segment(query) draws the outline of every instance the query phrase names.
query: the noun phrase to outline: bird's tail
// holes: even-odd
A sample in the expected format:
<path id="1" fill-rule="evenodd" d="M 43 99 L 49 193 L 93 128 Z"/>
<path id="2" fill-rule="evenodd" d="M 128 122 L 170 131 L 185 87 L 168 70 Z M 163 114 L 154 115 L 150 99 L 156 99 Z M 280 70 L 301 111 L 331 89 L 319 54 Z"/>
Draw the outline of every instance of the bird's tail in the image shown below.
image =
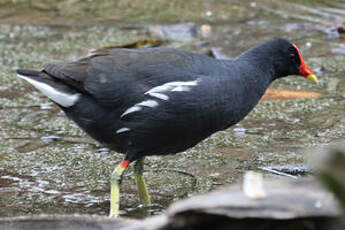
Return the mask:
<path id="1" fill-rule="evenodd" d="M 78 101 L 80 94 L 70 87 L 65 84 L 60 80 L 56 79 L 52 76 L 48 74 L 43 71 L 30 70 L 26 69 L 19 69 L 15 71 L 17 72 L 17 76 L 25 80 L 31 84 L 40 91 L 46 96 L 59 105 L 65 107 L 69 107 L 74 105 Z"/>

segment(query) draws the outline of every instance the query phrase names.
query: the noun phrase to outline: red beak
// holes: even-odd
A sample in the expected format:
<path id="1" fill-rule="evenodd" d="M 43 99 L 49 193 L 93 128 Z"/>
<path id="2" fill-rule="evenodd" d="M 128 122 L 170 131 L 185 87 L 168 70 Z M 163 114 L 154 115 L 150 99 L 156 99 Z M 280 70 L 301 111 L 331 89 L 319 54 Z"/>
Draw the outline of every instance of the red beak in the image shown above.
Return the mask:
<path id="1" fill-rule="evenodd" d="M 299 69 L 299 74 L 310 80 L 315 83 L 318 83 L 318 80 L 316 76 L 309 66 L 305 63 L 303 59 L 300 51 L 298 47 L 294 44 L 292 44 L 296 49 L 298 53 L 300 60 L 301 63 Z"/>

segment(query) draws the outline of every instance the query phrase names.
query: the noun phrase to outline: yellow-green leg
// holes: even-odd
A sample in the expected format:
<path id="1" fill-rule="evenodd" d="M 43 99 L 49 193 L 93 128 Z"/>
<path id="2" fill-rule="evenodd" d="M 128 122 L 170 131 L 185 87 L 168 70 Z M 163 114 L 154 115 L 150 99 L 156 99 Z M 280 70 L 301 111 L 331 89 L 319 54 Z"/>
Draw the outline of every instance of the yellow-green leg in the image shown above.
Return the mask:
<path id="1" fill-rule="evenodd" d="M 125 160 L 121 162 L 119 166 L 116 167 L 112 173 L 111 178 L 111 187 L 110 206 L 110 212 L 109 217 L 116 217 L 119 215 L 120 201 L 120 187 L 122 176 L 127 167 L 129 166 L 130 162 L 126 160 Z"/>
<path id="2" fill-rule="evenodd" d="M 136 183 L 139 197 L 141 203 L 145 206 L 147 206 L 151 204 L 151 199 L 149 194 L 147 188 L 144 177 L 143 176 L 144 157 L 142 157 L 135 162 L 134 172 L 135 178 Z"/>

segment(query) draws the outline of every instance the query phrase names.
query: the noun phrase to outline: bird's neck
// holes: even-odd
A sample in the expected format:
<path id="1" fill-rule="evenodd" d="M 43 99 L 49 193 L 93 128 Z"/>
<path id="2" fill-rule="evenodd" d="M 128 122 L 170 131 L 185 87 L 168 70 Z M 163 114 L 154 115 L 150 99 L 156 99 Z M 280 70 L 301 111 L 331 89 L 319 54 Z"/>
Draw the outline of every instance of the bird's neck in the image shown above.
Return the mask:
<path id="1" fill-rule="evenodd" d="M 276 75 L 274 65 L 274 61 L 270 50 L 262 46 L 258 46 L 251 49 L 241 55 L 232 61 L 230 69 L 234 70 L 230 72 L 232 78 L 235 78 L 239 86 L 238 91 L 244 93 L 243 97 L 250 97 L 258 101 L 262 96 L 269 85 L 276 79 Z M 235 75 L 234 73 L 240 73 Z"/>
<path id="2" fill-rule="evenodd" d="M 228 96 L 224 98 L 224 111 L 222 119 L 225 125 L 225 128 L 238 122 L 244 118 L 257 104 L 274 78 L 274 74 L 273 66 L 269 60 L 269 58 L 256 56 L 254 55 L 257 53 L 249 51 L 233 61 L 229 67 L 230 72 L 228 79 L 224 79 L 223 86 L 224 94 Z"/>
<path id="3" fill-rule="evenodd" d="M 249 71 L 255 72 L 260 75 L 258 80 L 265 81 L 269 81 L 269 83 L 276 79 L 277 74 L 275 70 L 274 61 L 275 63 L 275 56 L 274 58 L 275 53 L 269 45 L 270 44 L 262 44 L 260 45 L 252 48 L 248 50 L 239 56 L 233 62 L 244 63 L 239 65 L 246 68 L 248 68 L 248 72 Z"/>

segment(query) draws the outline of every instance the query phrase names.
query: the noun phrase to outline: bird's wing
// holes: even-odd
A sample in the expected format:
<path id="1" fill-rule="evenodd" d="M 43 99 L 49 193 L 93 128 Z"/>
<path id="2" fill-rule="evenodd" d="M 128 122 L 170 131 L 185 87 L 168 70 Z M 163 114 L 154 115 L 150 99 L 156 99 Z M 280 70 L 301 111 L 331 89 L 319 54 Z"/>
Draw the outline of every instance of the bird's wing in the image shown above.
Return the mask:
<path id="1" fill-rule="evenodd" d="M 191 81 L 196 79 L 189 73 L 195 71 L 202 71 L 203 65 L 199 64 L 200 60 L 208 59 L 208 57 L 189 52 L 170 49 L 141 49 L 137 50 L 127 49 L 109 49 L 99 51 L 90 56 L 75 62 L 66 64 L 48 64 L 44 66 L 44 71 L 53 77 L 62 81 L 80 92 L 88 94 L 102 102 L 108 104 L 119 102 L 125 97 L 132 98 L 134 102 L 136 95 L 141 95 L 150 89 L 168 82 L 179 81 Z"/>

